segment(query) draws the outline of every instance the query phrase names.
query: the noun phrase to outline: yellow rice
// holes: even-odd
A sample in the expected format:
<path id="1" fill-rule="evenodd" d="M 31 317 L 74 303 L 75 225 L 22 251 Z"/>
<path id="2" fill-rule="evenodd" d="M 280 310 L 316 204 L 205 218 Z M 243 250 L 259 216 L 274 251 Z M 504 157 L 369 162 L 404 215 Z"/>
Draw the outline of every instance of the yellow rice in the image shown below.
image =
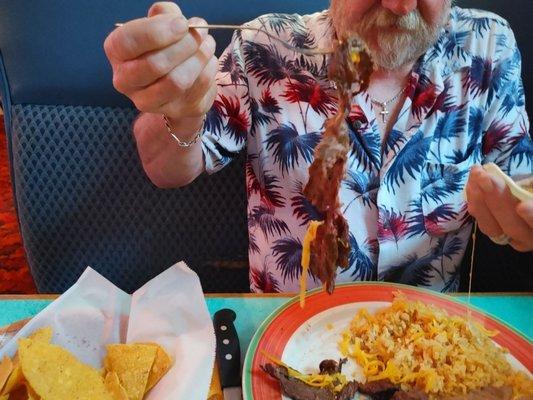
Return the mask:
<path id="1" fill-rule="evenodd" d="M 524 395 L 533 395 L 533 380 L 524 374 L 514 371 L 506 359 L 506 350 L 496 345 L 491 339 L 498 332 L 490 332 L 477 323 L 458 316 L 450 316 L 444 311 L 430 305 L 409 301 L 399 293 L 391 305 L 371 316 L 365 309 L 360 310 L 342 336 L 339 347 L 344 356 L 352 358 L 361 366 L 368 382 L 387 378 L 404 389 L 417 388 L 427 393 L 431 399 L 444 395 L 456 395 L 491 385 L 499 387 L 505 385 L 513 386 L 513 398 L 518 398 Z"/>

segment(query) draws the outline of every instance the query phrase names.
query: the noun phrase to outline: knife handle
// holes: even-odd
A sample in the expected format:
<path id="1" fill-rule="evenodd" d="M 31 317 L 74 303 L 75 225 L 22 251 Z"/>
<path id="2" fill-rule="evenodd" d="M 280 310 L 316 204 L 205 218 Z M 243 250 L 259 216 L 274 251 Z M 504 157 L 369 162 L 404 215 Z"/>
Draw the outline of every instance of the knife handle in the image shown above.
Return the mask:
<path id="1" fill-rule="evenodd" d="M 236 317 L 235 311 L 228 309 L 223 309 L 218 311 L 214 315 L 214 324 L 216 340 L 216 356 L 220 370 L 220 379 L 222 388 L 237 386 L 241 386 L 240 371 L 240 346 L 238 336 L 234 324 Z"/>

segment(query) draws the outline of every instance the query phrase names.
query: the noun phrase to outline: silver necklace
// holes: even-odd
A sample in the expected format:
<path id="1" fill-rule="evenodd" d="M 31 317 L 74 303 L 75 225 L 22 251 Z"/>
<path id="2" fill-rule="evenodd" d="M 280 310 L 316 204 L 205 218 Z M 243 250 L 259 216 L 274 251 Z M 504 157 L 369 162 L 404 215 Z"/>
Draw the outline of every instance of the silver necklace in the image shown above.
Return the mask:
<path id="1" fill-rule="evenodd" d="M 407 87 L 403 87 L 397 94 L 391 98 L 385 101 L 380 101 L 376 100 L 371 97 L 370 96 L 371 103 L 381 108 L 380 114 L 382 117 L 382 121 L 384 124 L 387 120 L 387 117 L 390 112 L 387 107 L 388 104 L 394 101 L 400 97 L 403 94 Z"/>

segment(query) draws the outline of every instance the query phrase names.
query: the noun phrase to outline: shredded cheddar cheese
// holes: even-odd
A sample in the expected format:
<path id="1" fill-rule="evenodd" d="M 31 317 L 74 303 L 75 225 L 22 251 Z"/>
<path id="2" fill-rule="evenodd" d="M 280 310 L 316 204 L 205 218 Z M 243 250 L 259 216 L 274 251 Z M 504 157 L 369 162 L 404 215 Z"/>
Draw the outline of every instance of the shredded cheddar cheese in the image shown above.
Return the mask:
<path id="1" fill-rule="evenodd" d="M 353 359 L 362 369 L 367 381 L 387 379 L 407 390 L 417 388 L 428 394 L 431 400 L 444 395 L 461 395 L 471 390 L 478 389 L 491 385 L 499 387 L 505 385 L 513 387 L 513 398 L 517 399 L 525 395 L 533 395 L 533 380 L 524 374 L 513 370 L 506 358 L 506 350 L 496 345 L 491 339 L 497 332 L 487 330 L 480 324 L 458 316 L 450 316 L 444 311 L 421 302 L 408 301 L 402 294 L 397 294 L 391 306 L 378 311 L 375 315 L 370 315 L 367 310 L 361 309 L 352 321 L 349 328 L 342 335 L 338 347 L 343 356 Z"/>
<path id="2" fill-rule="evenodd" d="M 305 295 L 307 288 L 307 279 L 311 255 L 310 250 L 311 243 L 315 239 L 318 227 L 323 224 L 323 221 L 311 221 L 308 228 L 304 238 L 302 249 L 301 263 L 302 267 L 302 273 L 300 279 L 300 306 L 302 309 L 305 305 Z"/>

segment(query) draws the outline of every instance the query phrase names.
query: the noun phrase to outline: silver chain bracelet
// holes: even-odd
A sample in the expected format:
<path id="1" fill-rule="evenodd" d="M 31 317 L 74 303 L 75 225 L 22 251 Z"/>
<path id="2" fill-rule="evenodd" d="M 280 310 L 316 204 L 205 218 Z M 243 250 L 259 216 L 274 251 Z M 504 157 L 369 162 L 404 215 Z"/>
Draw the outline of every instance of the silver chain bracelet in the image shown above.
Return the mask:
<path id="1" fill-rule="evenodd" d="M 173 129 L 166 115 L 163 116 L 168 133 L 172 136 L 179 146 L 187 148 L 192 146 L 192 145 L 196 144 L 203 134 L 204 129 L 207 116 L 208 114 L 204 115 L 201 127 L 196 133 L 194 137 L 189 141 L 184 141 L 177 137 L 173 131 Z"/>

